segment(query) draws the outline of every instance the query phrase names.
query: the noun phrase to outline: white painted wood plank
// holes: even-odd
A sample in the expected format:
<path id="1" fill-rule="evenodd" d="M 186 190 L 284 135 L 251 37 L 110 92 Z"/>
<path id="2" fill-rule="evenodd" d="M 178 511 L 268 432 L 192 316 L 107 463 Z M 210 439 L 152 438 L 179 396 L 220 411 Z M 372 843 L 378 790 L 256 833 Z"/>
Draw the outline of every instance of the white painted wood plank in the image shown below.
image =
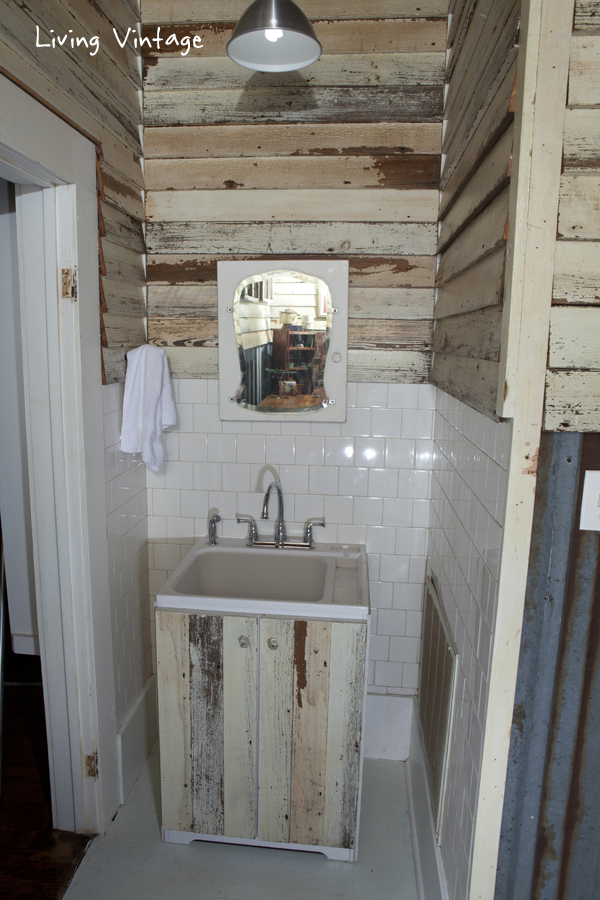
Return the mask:
<path id="1" fill-rule="evenodd" d="M 349 288 L 349 307 L 348 312 L 349 318 L 416 319 L 430 319 L 433 311 L 434 291 L 429 289 L 409 288 Z"/>
<path id="2" fill-rule="evenodd" d="M 327 750 L 326 758 L 325 803 L 323 835 L 323 845 L 352 849 L 355 844 L 358 807 L 358 795 L 361 770 L 361 751 L 367 627 L 361 624 L 333 622 L 331 626 L 331 648 Z"/>
<path id="3" fill-rule="evenodd" d="M 600 240 L 600 174 L 586 173 L 584 174 L 564 175 L 561 180 L 558 225 L 558 236 L 570 240 Z"/>
<path id="4" fill-rule="evenodd" d="M 431 382 L 457 399 L 491 419 L 497 420 L 495 409 L 498 381 L 498 363 L 485 360 L 480 360 L 439 353 L 435 353 L 431 371 Z"/>
<path id="5" fill-rule="evenodd" d="M 563 301 L 569 303 L 593 304 L 600 303 L 600 242 L 582 242 L 560 241 L 556 243 L 553 294 L 554 300 Z"/>
<path id="6" fill-rule="evenodd" d="M 251 838 L 256 838 L 257 753 L 258 679 L 258 620 L 254 618 L 224 616 L 223 621 L 223 689 L 224 725 L 224 836 Z"/>
<path id="7" fill-rule="evenodd" d="M 564 164 L 565 170 L 578 169 L 600 168 L 600 109 L 565 109 L 564 136 Z"/>
<path id="8" fill-rule="evenodd" d="M 156 638 L 158 697 L 158 711 L 161 761 L 161 790 L 162 826 L 167 829 L 189 831 L 192 827 L 190 738 L 189 647 L 188 614 L 156 610 Z"/>
<path id="9" fill-rule="evenodd" d="M 444 53 L 387 53 L 324 55 L 302 73 L 302 87 L 357 86 L 393 86 L 405 84 L 438 85 L 442 83 L 444 70 Z M 190 57 L 184 59 L 180 57 L 160 57 L 148 68 L 143 89 L 148 92 L 164 90 L 219 90 L 289 86 L 289 73 L 268 73 L 251 71 L 240 66 L 227 57 Z"/>
<path id="10" fill-rule="evenodd" d="M 267 841 L 288 842 L 290 838 L 291 782 L 293 684 L 294 620 L 262 618 L 260 625 L 259 729 L 258 798 L 258 818 L 257 839 Z"/>
<path id="11" fill-rule="evenodd" d="M 600 105 L 600 80 L 598 76 L 598 68 L 600 64 L 600 35 L 582 35 L 574 34 L 572 40 L 569 73 L 568 106 L 576 106 L 587 107 Z"/>
<path id="12" fill-rule="evenodd" d="M 287 221 L 310 222 L 356 221 L 365 222 L 436 222 L 438 195 L 434 190 L 401 191 L 381 189 L 345 190 L 306 190 L 259 191 L 248 192 L 224 191 L 216 197 L 213 191 L 151 191 L 147 193 L 146 213 L 148 221 L 193 222 L 276 222 Z"/>
<path id="13" fill-rule="evenodd" d="M 223 835 L 223 762 L 223 617 L 218 615 L 189 615 L 189 645 L 191 742 L 190 746 L 191 770 L 192 829 L 195 833 Z"/>
<path id="14" fill-rule="evenodd" d="M 293 254 L 311 255 L 326 252 L 332 255 L 351 256 L 396 256 L 400 247 L 406 255 L 434 255 L 436 242 L 436 227 L 432 224 L 389 222 L 357 222 L 305 222 L 239 223 L 203 222 L 181 223 L 148 222 L 146 234 L 147 250 L 152 253 L 212 254 L 242 257 L 247 255 L 268 253 L 274 256 Z"/>
<path id="15" fill-rule="evenodd" d="M 348 350 L 348 381 L 376 383 L 382 382 L 405 383 L 427 383 L 429 379 L 429 372 L 431 356 L 430 351 L 388 350 Z"/>
<path id="16" fill-rule="evenodd" d="M 549 431 L 600 432 L 600 372 L 566 372 L 548 370 L 546 378 L 546 391 L 544 429 Z"/>
<path id="17" fill-rule="evenodd" d="M 505 247 L 501 246 L 496 251 L 455 276 L 438 289 L 433 318 L 438 319 L 471 311 L 500 303 L 503 297 L 505 254 Z"/>
<path id="18" fill-rule="evenodd" d="M 323 845 L 323 816 L 325 804 L 325 784 L 327 748 L 329 684 L 331 635 L 331 623 L 325 622 L 296 620 L 295 625 L 293 734 L 292 761 L 290 837 L 291 843 Z"/>
<path id="19" fill-rule="evenodd" d="M 144 260 L 141 254 L 106 239 L 102 237 L 101 242 L 103 274 L 110 278 L 127 281 L 139 284 L 145 284 L 145 277 Z"/>
<path id="20" fill-rule="evenodd" d="M 103 318 L 105 331 L 109 345 L 114 346 L 139 345 L 146 342 L 146 334 L 144 318 L 136 316 L 113 314 L 104 314 Z"/>
<path id="21" fill-rule="evenodd" d="M 330 19 L 351 19 L 368 17 L 383 18 L 395 18 L 412 17 L 416 14 L 413 0 L 377 0 L 373 2 L 366 0 L 347 0 L 343 3 L 337 0 L 304 0 L 302 8 L 309 20 Z M 173 23 L 198 22 L 198 0 L 172 0 L 166 8 L 163 0 L 144 0 L 142 7 L 142 20 L 146 23 Z M 237 21 L 248 6 L 245 0 L 204 0 L 202 7 L 202 17 L 205 22 Z M 447 15 L 447 5 L 445 0 L 419 0 L 419 16 L 426 17 Z"/>
<path id="22" fill-rule="evenodd" d="M 549 369 L 600 369 L 600 311 L 599 307 L 554 306 L 551 312 L 550 320 Z"/>
<path id="23" fill-rule="evenodd" d="M 171 376 L 181 378 L 205 378 L 214 379 L 218 378 L 218 348 L 183 348 L 167 347 L 166 352 Z"/>

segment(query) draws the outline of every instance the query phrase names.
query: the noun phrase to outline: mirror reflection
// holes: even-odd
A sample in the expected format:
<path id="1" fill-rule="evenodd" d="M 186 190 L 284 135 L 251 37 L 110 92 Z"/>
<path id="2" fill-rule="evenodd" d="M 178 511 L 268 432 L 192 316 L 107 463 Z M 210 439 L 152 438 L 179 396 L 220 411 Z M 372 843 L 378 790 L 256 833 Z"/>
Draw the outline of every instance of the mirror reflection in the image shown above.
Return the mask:
<path id="1" fill-rule="evenodd" d="M 328 399 L 325 391 L 324 376 L 331 332 L 332 306 L 329 288 L 321 279 L 293 271 L 272 271 L 244 279 L 235 290 L 233 311 L 242 379 L 236 394 L 236 402 L 244 408 L 265 413 L 300 410 L 327 405 Z"/>

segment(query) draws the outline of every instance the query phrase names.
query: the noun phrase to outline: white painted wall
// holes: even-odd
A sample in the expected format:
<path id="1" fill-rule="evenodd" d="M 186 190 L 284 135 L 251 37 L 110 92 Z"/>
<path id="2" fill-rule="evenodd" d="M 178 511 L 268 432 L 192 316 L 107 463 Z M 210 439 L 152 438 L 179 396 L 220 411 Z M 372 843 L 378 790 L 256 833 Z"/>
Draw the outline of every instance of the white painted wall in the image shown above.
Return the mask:
<path id="1" fill-rule="evenodd" d="M 502 530 L 505 519 L 505 504 L 511 425 L 495 423 L 441 391 L 437 391 L 434 432 L 430 535 L 428 555 L 459 655 L 456 707 L 451 742 L 447 794 L 441 845 L 451 900 L 465 900 L 468 891 L 487 704 L 492 642 L 497 607 L 499 564 Z"/>
<path id="2" fill-rule="evenodd" d="M 6 180 L 0 179 L 0 313 L 2 324 L 0 331 L 0 483 L 0 513 L 4 546 L 7 590 L 12 646 L 15 653 L 40 654 L 36 607 L 31 518 L 23 378 L 20 301 L 18 273 L 16 217 L 13 191 Z"/>

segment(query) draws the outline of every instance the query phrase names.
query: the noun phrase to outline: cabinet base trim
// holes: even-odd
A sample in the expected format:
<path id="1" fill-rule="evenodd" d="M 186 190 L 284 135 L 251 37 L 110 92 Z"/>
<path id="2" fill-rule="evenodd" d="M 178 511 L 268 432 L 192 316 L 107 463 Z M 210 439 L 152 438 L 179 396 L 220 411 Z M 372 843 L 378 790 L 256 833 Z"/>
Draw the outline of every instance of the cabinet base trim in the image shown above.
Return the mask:
<path id="1" fill-rule="evenodd" d="M 196 840 L 253 846 L 291 850 L 297 850 L 322 853 L 332 860 L 354 862 L 356 850 L 321 846 L 261 841 L 256 839 L 246 839 L 170 830 L 161 828 L 162 841 L 171 843 L 186 844 Z"/>

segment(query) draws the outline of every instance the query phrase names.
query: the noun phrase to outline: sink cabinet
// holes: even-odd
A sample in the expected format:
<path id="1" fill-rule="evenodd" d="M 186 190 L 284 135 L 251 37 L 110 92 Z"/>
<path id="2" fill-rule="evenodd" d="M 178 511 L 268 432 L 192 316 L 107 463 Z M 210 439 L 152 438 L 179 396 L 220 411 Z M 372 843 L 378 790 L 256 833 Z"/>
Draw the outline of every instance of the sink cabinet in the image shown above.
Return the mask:
<path id="1" fill-rule="evenodd" d="M 360 792 L 367 641 L 367 623 L 191 613 L 157 609 L 157 646 L 163 839 L 184 842 L 200 838 L 325 852 L 330 858 L 352 860 L 356 859 Z"/>

